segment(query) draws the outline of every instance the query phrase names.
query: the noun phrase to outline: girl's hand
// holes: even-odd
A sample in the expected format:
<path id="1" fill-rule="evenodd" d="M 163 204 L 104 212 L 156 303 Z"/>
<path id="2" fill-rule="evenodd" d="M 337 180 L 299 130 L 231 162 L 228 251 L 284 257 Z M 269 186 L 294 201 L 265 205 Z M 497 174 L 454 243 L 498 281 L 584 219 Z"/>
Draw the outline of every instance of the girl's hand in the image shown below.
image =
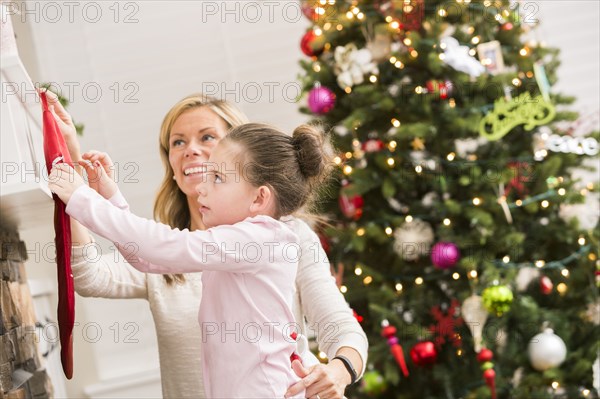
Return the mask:
<path id="1" fill-rule="evenodd" d="M 291 386 L 285 394 L 286 398 L 297 394 L 306 388 L 305 397 L 313 399 L 343 399 L 345 388 L 350 382 L 350 378 L 346 370 L 342 365 L 341 370 L 335 363 L 323 364 L 318 364 L 307 369 L 297 360 L 292 361 L 292 367 L 294 372 L 303 379 Z"/>
<path id="2" fill-rule="evenodd" d="M 48 186 L 53 193 L 55 193 L 67 205 L 74 191 L 85 183 L 82 177 L 69 165 L 65 163 L 59 163 L 53 167 L 49 176 L 49 182 Z"/>
<path id="3" fill-rule="evenodd" d="M 82 165 L 85 169 L 88 177 L 88 182 L 89 186 L 105 198 L 109 199 L 118 191 L 118 187 L 114 180 L 114 165 L 107 153 L 93 150 L 85 153 L 82 156 L 83 160 Z"/>

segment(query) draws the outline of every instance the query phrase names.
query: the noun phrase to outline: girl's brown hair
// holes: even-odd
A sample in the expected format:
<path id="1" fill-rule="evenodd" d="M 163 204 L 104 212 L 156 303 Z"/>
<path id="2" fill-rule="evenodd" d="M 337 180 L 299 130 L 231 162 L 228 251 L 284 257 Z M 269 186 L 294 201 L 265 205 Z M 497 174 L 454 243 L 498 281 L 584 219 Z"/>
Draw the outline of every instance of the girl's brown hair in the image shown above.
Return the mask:
<path id="1" fill-rule="evenodd" d="M 177 184 L 173 179 L 174 172 L 169 162 L 169 141 L 172 127 L 176 120 L 185 112 L 202 107 L 207 107 L 223 119 L 230 128 L 248 122 L 248 118 L 239 110 L 231 104 L 213 97 L 199 93 L 190 95 L 177 102 L 168 112 L 164 118 L 161 126 L 159 140 L 161 159 L 166 170 L 154 204 L 154 219 L 169 225 L 174 228 L 184 229 L 190 227 L 191 217 L 186 196 L 179 188 Z M 175 282 L 180 283 L 186 280 L 182 274 L 165 274 L 164 277 L 168 284 Z"/>
<path id="2" fill-rule="evenodd" d="M 332 169 L 333 152 L 330 143 L 319 128 L 309 125 L 302 125 L 296 128 L 291 137 L 269 125 L 256 123 L 249 123 L 233 128 L 230 132 L 221 142 L 241 145 L 242 150 L 238 159 L 243 177 L 250 183 L 257 187 L 264 185 L 271 187 L 275 193 L 276 211 L 276 218 L 292 214 L 306 205 L 312 204 Z"/>

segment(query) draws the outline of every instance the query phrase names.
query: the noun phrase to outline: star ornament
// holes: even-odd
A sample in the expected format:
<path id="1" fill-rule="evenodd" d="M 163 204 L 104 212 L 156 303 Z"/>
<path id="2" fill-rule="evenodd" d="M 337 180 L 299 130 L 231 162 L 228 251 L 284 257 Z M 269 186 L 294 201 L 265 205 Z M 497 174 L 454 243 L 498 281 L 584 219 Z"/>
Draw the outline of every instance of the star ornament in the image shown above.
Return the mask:
<path id="1" fill-rule="evenodd" d="M 411 143 L 412 148 L 416 151 L 420 151 L 425 149 L 425 143 L 421 138 L 417 137 L 413 139 Z"/>

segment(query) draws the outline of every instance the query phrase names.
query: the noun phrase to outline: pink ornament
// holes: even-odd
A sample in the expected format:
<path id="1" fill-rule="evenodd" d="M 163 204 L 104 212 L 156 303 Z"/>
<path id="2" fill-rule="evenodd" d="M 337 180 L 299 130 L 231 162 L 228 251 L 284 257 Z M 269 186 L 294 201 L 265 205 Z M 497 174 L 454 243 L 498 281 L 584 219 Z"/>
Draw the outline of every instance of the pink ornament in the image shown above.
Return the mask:
<path id="1" fill-rule="evenodd" d="M 335 94 L 329 89 L 323 86 L 314 88 L 309 92 L 308 101 L 308 106 L 313 113 L 321 115 L 327 114 L 333 108 L 335 104 L 336 98 Z"/>
<path id="2" fill-rule="evenodd" d="M 431 253 L 431 258 L 434 265 L 438 268 L 442 269 L 446 269 L 454 266 L 460 257 L 460 253 L 458 247 L 454 243 L 448 242 L 438 242 L 433 246 Z"/>
<path id="3" fill-rule="evenodd" d="M 368 140 L 362 144 L 362 150 L 367 153 L 376 152 L 380 151 L 385 148 L 385 144 L 382 140 L 376 139 L 370 139 Z"/>

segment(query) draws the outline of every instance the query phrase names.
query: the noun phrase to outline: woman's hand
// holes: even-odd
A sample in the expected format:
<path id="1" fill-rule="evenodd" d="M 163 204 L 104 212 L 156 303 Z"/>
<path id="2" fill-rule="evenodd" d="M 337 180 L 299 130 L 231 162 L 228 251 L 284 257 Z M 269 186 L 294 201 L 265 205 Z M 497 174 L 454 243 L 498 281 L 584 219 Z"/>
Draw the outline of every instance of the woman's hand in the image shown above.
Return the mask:
<path id="1" fill-rule="evenodd" d="M 57 95 L 50 90 L 40 89 L 41 92 L 46 92 L 46 96 L 48 103 L 48 107 L 57 123 L 65 141 L 69 147 L 69 151 L 71 152 L 71 146 L 75 146 L 78 151 L 79 149 L 79 144 L 77 138 L 77 134 L 75 126 L 69 113 L 64 108 L 60 102 Z M 79 150 L 76 154 L 70 154 L 73 155 L 77 155 L 76 159 L 79 159 Z"/>
<path id="2" fill-rule="evenodd" d="M 82 156 L 83 160 L 82 165 L 85 169 L 88 177 L 88 183 L 90 187 L 96 191 L 106 199 L 110 199 L 118 190 L 118 186 L 114 180 L 114 165 L 107 153 L 93 150 L 85 153 Z"/>
<path id="3" fill-rule="evenodd" d="M 299 360 L 292 361 L 292 368 L 297 375 L 303 379 L 290 387 L 284 396 L 287 398 L 296 395 L 306 388 L 305 397 L 313 399 L 340 399 L 344 397 L 344 392 L 346 387 L 351 381 L 349 374 L 343 365 L 339 361 L 326 364 L 318 364 L 307 369 L 303 367 Z"/>
<path id="4" fill-rule="evenodd" d="M 85 183 L 82 177 L 69 165 L 65 163 L 59 163 L 53 167 L 49 176 L 49 182 L 48 186 L 53 193 L 55 193 L 67 205 L 74 191 Z"/>

